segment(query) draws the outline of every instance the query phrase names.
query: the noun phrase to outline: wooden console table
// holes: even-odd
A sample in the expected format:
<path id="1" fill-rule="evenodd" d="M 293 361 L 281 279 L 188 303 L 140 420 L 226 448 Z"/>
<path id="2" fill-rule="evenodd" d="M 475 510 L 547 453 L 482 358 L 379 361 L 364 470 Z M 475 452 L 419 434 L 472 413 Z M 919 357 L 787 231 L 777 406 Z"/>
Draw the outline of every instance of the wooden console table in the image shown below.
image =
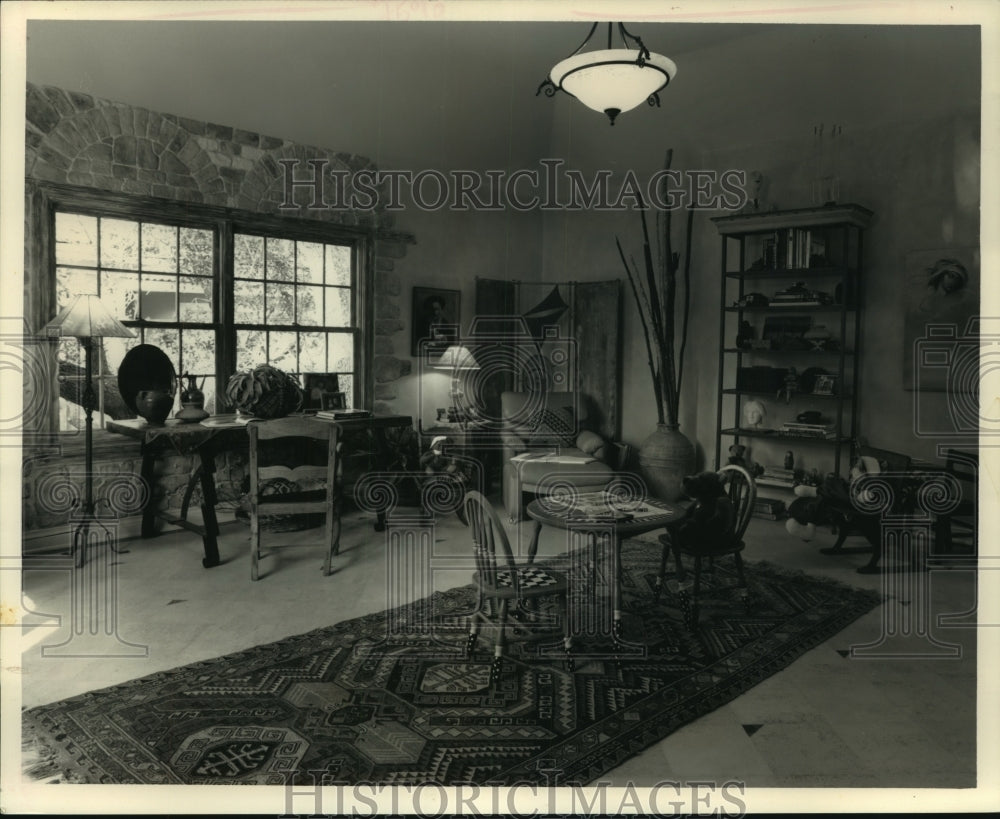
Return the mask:
<path id="1" fill-rule="evenodd" d="M 217 498 L 214 476 L 216 455 L 225 451 L 246 450 L 248 443 L 246 424 L 235 420 L 233 416 L 213 416 L 200 423 L 182 423 L 172 419 L 162 426 L 152 426 L 142 419 L 108 421 L 105 429 L 139 441 L 142 460 L 140 477 L 152 488 L 156 459 L 171 453 L 190 456 L 194 460 L 179 514 L 171 510 L 158 511 L 154 503 L 151 491 L 143 510 L 141 537 L 146 538 L 156 535 L 155 522 L 158 517 L 171 524 L 197 533 L 202 537 L 204 546 L 203 567 L 210 568 L 220 564 L 217 540 L 219 528 L 215 509 Z M 372 440 L 370 468 L 387 468 L 392 453 L 384 435 L 388 429 L 412 426 L 411 416 L 395 415 L 377 415 L 336 421 L 311 417 L 315 423 L 339 424 L 344 437 L 356 433 L 368 435 Z M 199 485 L 201 490 L 202 525 L 188 520 L 187 513 L 194 490 Z M 384 524 L 384 517 L 380 515 L 376 528 Z"/>

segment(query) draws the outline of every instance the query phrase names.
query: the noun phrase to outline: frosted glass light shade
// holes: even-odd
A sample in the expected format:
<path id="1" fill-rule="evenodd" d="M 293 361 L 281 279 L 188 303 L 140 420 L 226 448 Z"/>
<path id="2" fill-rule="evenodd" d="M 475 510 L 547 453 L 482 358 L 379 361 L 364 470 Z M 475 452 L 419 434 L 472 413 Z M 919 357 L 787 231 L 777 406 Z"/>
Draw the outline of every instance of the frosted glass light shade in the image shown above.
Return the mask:
<path id="1" fill-rule="evenodd" d="M 608 49 L 576 54 L 556 64 L 550 73 L 552 83 L 578 99 L 589 108 L 606 114 L 613 119 L 619 113 L 633 109 L 670 82 L 677 73 L 676 64 L 667 57 L 651 53 L 642 66 L 638 65 L 638 52 L 633 49 Z"/>

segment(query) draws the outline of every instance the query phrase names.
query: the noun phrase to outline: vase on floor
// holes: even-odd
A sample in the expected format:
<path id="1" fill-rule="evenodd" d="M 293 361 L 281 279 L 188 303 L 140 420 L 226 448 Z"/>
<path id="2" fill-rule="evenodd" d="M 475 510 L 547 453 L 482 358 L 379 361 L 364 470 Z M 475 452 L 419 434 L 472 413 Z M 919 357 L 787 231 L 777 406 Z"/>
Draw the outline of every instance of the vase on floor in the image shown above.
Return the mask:
<path id="1" fill-rule="evenodd" d="M 651 496 L 673 502 L 682 496 L 682 483 L 684 476 L 690 474 L 694 465 L 694 448 L 690 440 L 680 432 L 678 426 L 662 423 L 657 425 L 657 429 L 643 442 L 639 450 L 639 461 L 641 474 L 647 485 L 647 490 Z"/>

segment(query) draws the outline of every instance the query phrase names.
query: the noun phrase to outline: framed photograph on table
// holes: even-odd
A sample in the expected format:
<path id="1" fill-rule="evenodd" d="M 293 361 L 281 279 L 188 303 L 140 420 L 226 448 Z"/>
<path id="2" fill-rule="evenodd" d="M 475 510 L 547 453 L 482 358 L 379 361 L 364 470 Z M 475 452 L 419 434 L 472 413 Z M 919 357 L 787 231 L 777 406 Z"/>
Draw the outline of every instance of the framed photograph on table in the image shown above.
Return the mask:
<path id="1" fill-rule="evenodd" d="M 304 396 L 302 409 L 306 410 L 313 409 L 317 410 L 324 409 L 323 402 L 323 394 L 339 393 L 339 380 L 337 374 L 327 374 L 305 373 L 303 377 Z"/>
<path id="2" fill-rule="evenodd" d="M 423 351 L 432 356 L 440 356 L 451 345 L 456 343 L 461 319 L 460 312 L 461 292 L 457 290 L 417 287 L 412 289 L 411 341 L 411 356 L 421 355 L 421 342 L 425 341 Z"/>
<path id="3" fill-rule="evenodd" d="M 837 379 L 836 375 L 820 374 L 816 376 L 813 389 L 813 393 L 817 395 L 837 395 Z"/>
<path id="4" fill-rule="evenodd" d="M 346 409 L 346 394 L 343 392 L 328 392 L 322 394 L 321 405 L 321 410 L 342 410 Z"/>

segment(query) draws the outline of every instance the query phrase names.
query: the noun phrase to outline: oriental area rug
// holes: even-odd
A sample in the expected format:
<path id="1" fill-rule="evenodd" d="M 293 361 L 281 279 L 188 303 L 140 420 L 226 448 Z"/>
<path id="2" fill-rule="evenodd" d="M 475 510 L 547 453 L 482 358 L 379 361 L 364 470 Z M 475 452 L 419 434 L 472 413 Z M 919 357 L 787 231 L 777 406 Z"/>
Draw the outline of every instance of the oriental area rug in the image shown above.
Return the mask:
<path id="1" fill-rule="evenodd" d="M 617 663 L 600 636 L 582 642 L 573 666 L 527 642 L 510 644 L 499 677 L 491 683 L 492 635 L 485 630 L 471 656 L 465 657 L 466 631 L 461 614 L 475 604 L 474 586 L 456 588 L 416 602 L 212 660 L 200 662 L 25 711 L 22 715 L 25 777 L 48 782 L 116 784 L 294 784 L 299 775 L 328 784 L 547 784 L 554 769 L 561 785 L 585 785 L 687 723 L 723 705 L 782 668 L 880 603 L 880 595 L 762 563 L 747 563 L 747 579 L 754 598 L 749 610 L 730 585 L 735 578 L 722 560 L 703 581 L 699 624 L 688 627 L 677 596 L 665 590 L 657 603 L 652 593 L 661 555 L 658 543 L 627 541 L 623 546 L 624 644 Z M 572 573 L 576 564 L 571 555 L 545 561 L 551 567 Z"/>

